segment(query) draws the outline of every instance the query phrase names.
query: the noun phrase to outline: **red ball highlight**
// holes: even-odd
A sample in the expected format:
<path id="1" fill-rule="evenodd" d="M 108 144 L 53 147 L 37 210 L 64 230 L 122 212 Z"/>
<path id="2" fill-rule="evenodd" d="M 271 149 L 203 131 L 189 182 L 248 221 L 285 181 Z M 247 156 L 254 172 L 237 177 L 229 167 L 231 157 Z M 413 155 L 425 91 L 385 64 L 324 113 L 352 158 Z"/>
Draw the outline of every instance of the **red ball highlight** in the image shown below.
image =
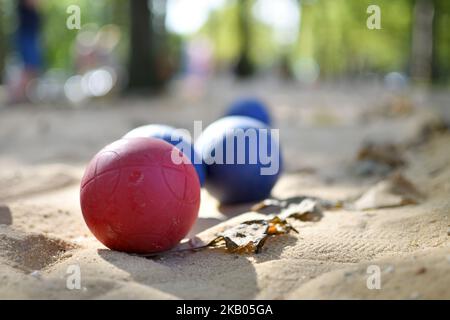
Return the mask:
<path id="1" fill-rule="evenodd" d="M 195 169 L 188 159 L 182 163 L 172 161 L 172 152 L 177 152 L 178 157 L 185 157 L 178 149 L 163 140 L 150 138 L 131 138 L 116 141 L 102 149 L 89 163 L 81 182 L 80 200 L 83 216 L 89 228 L 96 238 L 110 249 L 133 253 L 149 253 L 165 251 L 173 247 L 186 236 L 197 218 L 200 202 L 200 184 Z"/>

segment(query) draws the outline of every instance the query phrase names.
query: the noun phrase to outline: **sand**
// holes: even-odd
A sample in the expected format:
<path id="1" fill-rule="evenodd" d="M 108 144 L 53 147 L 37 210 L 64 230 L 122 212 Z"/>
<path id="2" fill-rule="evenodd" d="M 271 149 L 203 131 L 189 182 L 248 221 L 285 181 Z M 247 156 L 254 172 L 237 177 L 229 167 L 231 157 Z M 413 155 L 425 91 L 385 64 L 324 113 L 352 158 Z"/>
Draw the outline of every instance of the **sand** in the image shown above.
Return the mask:
<path id="1" fill-rule="evenodd" d="M 232 254 L 219 249 L 174 253 L 145 258 L 108 250 L 91 235 L 82 218 L 79 203 L 79 183 L 86 163 L 101 147 L 121 136 L 132 128 L 145 123 L 164 123 L 192 129 L 192 120 L 202 119 L 206 125 L 222 114 L 224 105 L 234 96 L 248 92 L 260 94 L 270 102 L 281 137 L 287 168 L 272 194 L 283 198 L 301 195 L 310 195 L 333 200 L 347 199 L 362 193 L 381 178 L 356 176 L 350 169 L 360 145 L 367 140 L 387 141 L 409 145 L 419 137 L 420 128 L 435 114 L 446 116 L 450 95 L 444 92 L 415 91 L 407 93 L 415 109 L 398 115 L 374 115 L 371 110 L 378 110 L 392 98 L 392 94 L 379 87 L 343 88 L 328 87 L 303 89 L 271 82 L 241 85 L 223 81 L 207 89 L 208 94 L 197 101 L 173 93 L 163 98 L 146 99 L 134 97 L 99 101 L 81 108 L 62 106 L 21 106 L 0 110 L 0 298 L 65 299 L 253 299 L 367 299 L 450 299 L 450 132 L 434 134 L 420 144 L 406 148 L 407 166 L 400 172 L 426 194 L 426 199 L 417 205 L 362 211 L 344 209 L 325 211 L 321 220 L 316 222 L 291 221 L 299 232 L 270 238 L 260 254 Z M 264 215 L 248 212 L 251 204 L 222 207 L 203 189 L 200 216 L 189 236 L 209 237 L 226 226 Z M 368 267 L 374 265 L 381 271 L 380 290 L 367 288 Z M 81 274 L 80 289 L 69 290 L 67 283 L 73 266 L 78 266 Z"/>

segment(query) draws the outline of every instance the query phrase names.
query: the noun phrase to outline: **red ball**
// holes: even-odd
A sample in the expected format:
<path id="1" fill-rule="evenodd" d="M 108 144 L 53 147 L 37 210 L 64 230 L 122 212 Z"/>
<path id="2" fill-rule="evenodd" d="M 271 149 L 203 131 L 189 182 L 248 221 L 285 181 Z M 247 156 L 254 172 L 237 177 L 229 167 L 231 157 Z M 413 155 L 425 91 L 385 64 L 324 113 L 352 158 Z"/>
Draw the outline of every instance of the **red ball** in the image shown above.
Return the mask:
<path id="1" fill-rule="evenodd" d="M 98 240 L 110 249 L 127 252 L 138 253 L 148 253 L 164 251 L 173 247 L 186 236 L 197 218 L 200 202 L 200 185 L 198 177 L 194 168 L 187 158 L 180 164 L 173 163 L 171 153 L 176 151 L 180 157 L 186 158 L 178 149 L 163 140 L 150 138 L 131 138 L 116 141 L 102 149 L 90 162 L 81 181 L 80 198 L 82 213 L 89 228 Z"/>

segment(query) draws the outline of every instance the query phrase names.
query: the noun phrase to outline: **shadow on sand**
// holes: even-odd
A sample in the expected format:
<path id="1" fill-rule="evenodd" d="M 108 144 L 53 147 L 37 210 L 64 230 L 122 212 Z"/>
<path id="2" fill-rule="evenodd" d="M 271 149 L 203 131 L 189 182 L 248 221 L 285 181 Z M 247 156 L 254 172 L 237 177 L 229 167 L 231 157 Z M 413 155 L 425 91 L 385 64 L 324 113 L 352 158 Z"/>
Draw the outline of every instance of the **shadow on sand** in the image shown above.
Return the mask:
<path id="1" fill-rule="evenodd" d="M 151 258 L 145 258 L 105 249 L 99 249 L 98 253 L 101 258 L 128 273 L 135 281 L 139 283 L 183 299 L 253 299 L 259 290 L 255 262 L 259 263 L 280 258 L 285 247 L 293 245 L 298 239 L 292 235 L 283 235 L 268 239 L 261 253 L 257 254 L 245 254 L 241 255 L 229 253 L 222 249 L 205 249 L 195 252 L 183 252 L 162 254 Z"/>

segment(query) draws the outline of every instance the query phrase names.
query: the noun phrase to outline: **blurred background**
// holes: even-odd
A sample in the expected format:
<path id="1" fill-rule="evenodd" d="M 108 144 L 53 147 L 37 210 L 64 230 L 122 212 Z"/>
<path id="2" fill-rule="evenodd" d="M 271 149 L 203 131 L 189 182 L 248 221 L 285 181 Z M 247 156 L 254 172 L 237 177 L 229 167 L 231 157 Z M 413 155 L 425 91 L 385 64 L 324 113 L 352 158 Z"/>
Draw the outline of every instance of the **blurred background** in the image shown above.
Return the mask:
<path id="1" fill-rule="evenodd" d="M 203 128 L 223 115 L 233 101 L 242 97 L 256 97 L 265 103 L 274 119 L 273 126 L 279 129 L 288 172 L 310 167 L 341 168 L 342 162 L 352 159 L 362 142 L 376 140 L 393 142 L 404 141 L 415 132 L 411 127 L 417 112 L 437 109 L 450 118 L 450 2 L 446 0 L 196 0 L 0 0 L 0 164 L 7 168 L 13 165 L 53 163 L 75 164 L 81 168 L 99 149 L 140 125 L 159 123 L 192 130 L 194 120 L 203 120 Z M 369 5 L 377 5 L 380 10 L 380 29 L 370 29 L 367 22 L 374 14 Z"/>
<path id="2" fill-rule="evenodd" d="M 26 101 L 37 103 L 66 102 L 76 105 L 108 95 L 119 95 L 135 92 L 142 95 L 163 93 L 173 87 L 191 97 L 201 97 L 205 90 L 205 84 L 212 79 L 226 78 L 243 80 L 275 78 L 303 87 L 314 86 L 320 83 L 376 83 L 395 88 L 418 84 L 428 86 L 448 86 L 450 71 L 450 2 L 443 0 L 377 0 L 232 0 L 96 0 L 0 0 L 0 70 L 3 100 L 10 104 Z M 381 8 L 381 30 L 371 30 L 365 25 L 369 15 L 367 9 L 373 3 Z M 74 12 L 67 9 L 74 4 L 80 8 L 80 29 L 68 29 L 66 23 Z"/>

